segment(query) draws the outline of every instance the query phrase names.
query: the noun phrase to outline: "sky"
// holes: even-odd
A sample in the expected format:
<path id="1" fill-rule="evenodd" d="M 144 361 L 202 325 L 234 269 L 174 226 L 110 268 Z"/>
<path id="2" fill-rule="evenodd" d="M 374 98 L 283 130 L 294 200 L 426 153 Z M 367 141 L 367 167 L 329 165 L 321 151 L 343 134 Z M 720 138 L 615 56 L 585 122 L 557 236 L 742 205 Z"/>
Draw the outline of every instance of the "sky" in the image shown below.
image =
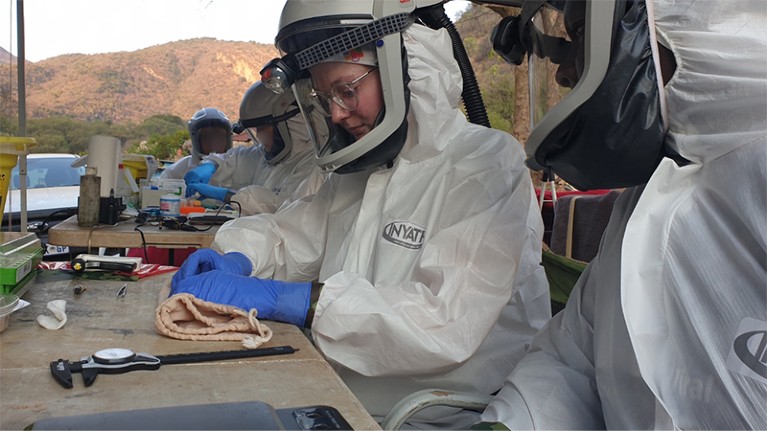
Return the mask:
<path id="1" fill-rule="evenodd" d="M 277 0 L 23 0 L 26 60 L 33 62 L 68 53 L 92 54 L 135 50 L 174 41 L 202 37 L 212 37 L 220 40 L 237 41 L 250 41 L 272 44 L 278 28 L 279 16 L 285 1 Z M 0 0 L 0 47 L 17 56 L 16 13 L 17 0 Z M 469 2 L 454 0 L 446 4 L 446 13 L 453 19 L 468 6 Z"/>

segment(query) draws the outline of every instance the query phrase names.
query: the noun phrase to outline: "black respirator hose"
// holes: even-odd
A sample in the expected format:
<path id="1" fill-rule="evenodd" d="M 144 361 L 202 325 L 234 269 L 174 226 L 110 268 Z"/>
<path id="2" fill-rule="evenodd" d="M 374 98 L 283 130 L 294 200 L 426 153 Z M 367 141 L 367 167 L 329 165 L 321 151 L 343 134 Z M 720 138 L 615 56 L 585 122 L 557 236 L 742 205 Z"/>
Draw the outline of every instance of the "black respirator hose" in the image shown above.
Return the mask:
<path id="1" fill-rule="evenodd" d="M 433 29 L 446 28 L 451 38 L 454 57 L 459 65 L 463 81 L 462 97 L 467 113 L 470 122 L 488 127 L 490 127 L 490 123 L 478 84 L 471 64 L 461 38 L 455 26 L 445 12 L 442 4 L 438 4 L 433 6 L 416 10 L 415 13 L 421 20 L 425 24 Z"/>

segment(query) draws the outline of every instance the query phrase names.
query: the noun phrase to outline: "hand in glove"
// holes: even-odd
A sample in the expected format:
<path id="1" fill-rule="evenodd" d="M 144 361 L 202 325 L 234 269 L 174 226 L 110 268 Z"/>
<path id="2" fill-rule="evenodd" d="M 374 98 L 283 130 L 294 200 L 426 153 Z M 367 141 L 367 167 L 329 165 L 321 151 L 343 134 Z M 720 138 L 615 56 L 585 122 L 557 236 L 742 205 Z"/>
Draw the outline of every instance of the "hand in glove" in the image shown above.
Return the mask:
<path id="1" fill-rule="evenodd" d="M 258 309 L 257 317 L 265 319 L 289 323 L 303 327 L 310 306 L 311 288 L 311 282 L 286 282 L 262 279 L 213 270 L 177 281 L 174 277 L 171 288 L 171 295 L 182 293 L 189 293 L 200 299 L 215 303 L 235 306 L 247 311 L 253 308 Z"/>
<path id="2" fill-rule="evenodd" d="M 214 173 L 217 167 L 214 163 L 203 162 L 199 164 L 196 168 L 190 170 L 184 175 L 183 179 L 187 185 L 201 183 L 207 184 Z M 187 198 L 189 195 L 187 192 Z"/>
<path id="3" fill-rule="evenodd" d="M 186 197 L 190 197 L 194 195 L 195 192 L 200 194 L 202 198 L 212 198 L 224 202 L 228 202 L 234 194 L 234 193 L 227 189 L 228 188 L 214 186 L 202 183 L 194 183 L 188 185 L 186 189 Z"/>
<path id="4" fill-rule="evenodd" d="M 230 252 L 223 255 L 211 249 L 199 249 L 187 257 L 187 258 L 173 277 L 172 284 L 173 286 L 182 280 L 198 274 L 216 270 L 222 272 L 246 276 L 251 274 L 252 270 L 252 264 L 249 258 L 243 254 L 238 252 Z"/>

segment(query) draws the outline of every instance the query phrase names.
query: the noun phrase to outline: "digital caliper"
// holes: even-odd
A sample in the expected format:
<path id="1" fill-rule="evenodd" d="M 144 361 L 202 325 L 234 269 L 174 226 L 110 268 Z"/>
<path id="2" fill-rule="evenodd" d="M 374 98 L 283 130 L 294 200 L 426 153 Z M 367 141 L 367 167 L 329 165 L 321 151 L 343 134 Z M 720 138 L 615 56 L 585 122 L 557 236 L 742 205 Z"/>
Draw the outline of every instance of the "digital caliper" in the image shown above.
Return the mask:
<path id="1" fill-rule="evenodd" d="M 145 353 L 135 353 L 129 349 L 119 348 L 112 348 L 101 350 L 88 357 L 84 357 L 79 361 L 74 362 L 63 359 L 59 359 L 50 363 L 50 370 L 55 380 L 65 388 L 73 388 L 72 372 L 81 372 L 86 387 L 92 385 L 98 374 L 118 374 L 136 370 L 157 370 L 162 365 L 180 364 L 263 356 L 291 354 L 298 350 L 288 345 L 268 348 L 249 349 L 215 352 L 177 354 L 156 356 Z"/>

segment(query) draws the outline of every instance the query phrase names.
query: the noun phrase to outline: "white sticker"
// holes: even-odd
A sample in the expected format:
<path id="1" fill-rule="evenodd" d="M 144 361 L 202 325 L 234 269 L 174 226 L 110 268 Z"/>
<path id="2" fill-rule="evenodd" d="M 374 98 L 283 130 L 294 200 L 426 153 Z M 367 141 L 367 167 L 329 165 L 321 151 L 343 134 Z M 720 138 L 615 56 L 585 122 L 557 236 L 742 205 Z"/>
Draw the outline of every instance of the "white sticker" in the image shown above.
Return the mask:
<path id="1" fill-rule="evenodd" d="M 32 266 L 32 260 L 29 260 L 22 265 L 17 269 L 16 276 L 16 283 L 19 283 L 25 276 L 31 272 Z"/>
<path id="2" fill-rule="evenodd" d="M 726 364 L 727 368 L 731 371 L 754 379 L 763 383 L 767 383 L 767 322 L 762 321 L 751 318 L 745 318 L 740 323 L 732 342 L 730 352 Z"/>

